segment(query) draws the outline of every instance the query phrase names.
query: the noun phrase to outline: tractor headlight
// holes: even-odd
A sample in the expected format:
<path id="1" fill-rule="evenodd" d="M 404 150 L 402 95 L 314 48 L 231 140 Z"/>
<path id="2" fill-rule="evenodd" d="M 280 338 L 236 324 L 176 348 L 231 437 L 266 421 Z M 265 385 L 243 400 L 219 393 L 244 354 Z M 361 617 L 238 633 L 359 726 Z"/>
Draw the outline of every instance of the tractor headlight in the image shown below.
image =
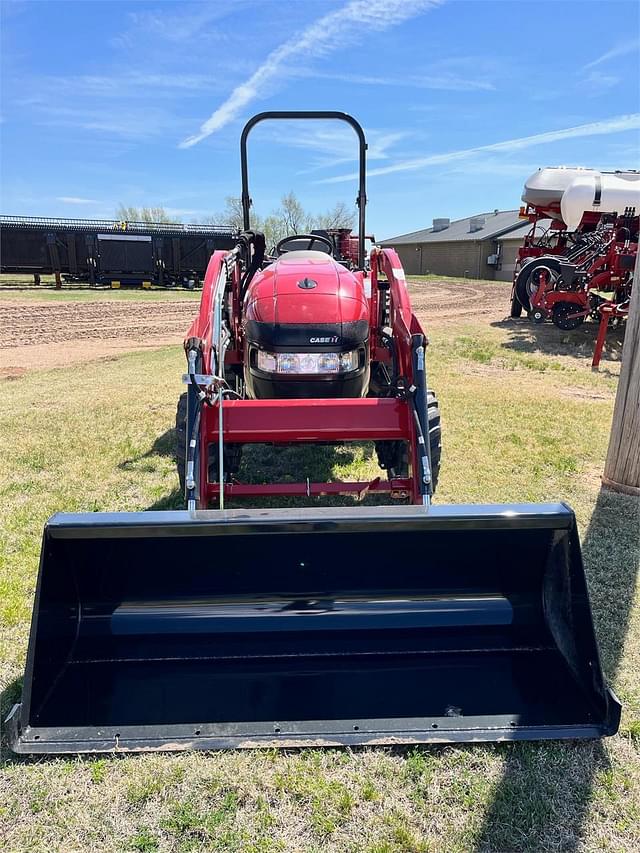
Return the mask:
<path id="1" fill-rule="evenodd" d="M 274 354 L 259 350 L 257 354 L 257 367 L 264 372 L 290 375 L 295 374 L 311 375 L 316 374 L 342 374 L 358 369 L 359 365 L 359 355 L 357 350 L 341 353 L 334 352 L 314 353 L 280 353 Z"/>

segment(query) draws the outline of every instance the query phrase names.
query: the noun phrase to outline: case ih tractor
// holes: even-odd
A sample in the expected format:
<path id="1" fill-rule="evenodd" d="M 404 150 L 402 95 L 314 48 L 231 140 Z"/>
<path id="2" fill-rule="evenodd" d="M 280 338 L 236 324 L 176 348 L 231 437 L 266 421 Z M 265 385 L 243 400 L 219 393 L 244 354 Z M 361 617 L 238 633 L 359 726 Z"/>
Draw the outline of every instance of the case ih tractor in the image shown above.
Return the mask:
<path id="1" fill-rule="evenodd" d="M 177 422 L 179 475 L 190 507 L 224 506 L 224 498 L 245 498 L 260 495 L 308 495 L 385 493 L 419 504 L 428 502 L 437 482 L 440 460 L 440 416 L 436 396 L 426 385 L 424 331 L 411 309 L 402 266 L 394 250 L 371 249 L 369 276 L 365 272 L 365 139 L 359 124 L 347 117 L 360 142 L 359 228 L 356 269 L 336 259 L 336 242 L 321 233 L 289 236 L 277 243 L 274 259 L 266 258 L 264 236 L 251 232 L 246 143 L 249 130 L 264 117 L 259 115 L 246 126 L 242 138 L 243 207 L 245 229 L 233 253 L 214 252 L 207 272 L 200 311 L 185 340 L 191 386 L 178 405 Z M 330 483 L 243 484 L 237 480 L 243 445 L 250 443 L 288 444 L 341 443 L 346 441 L 374 441 L 379 463 L 389 476 L 368 482 Z"/>
<path id="2" fill-rule="evenodd" d="M 10 742 L 15 751 L 34 753 L 201 749 L 236 747 L 486 741 L 521 739 L 598 737 L 617 731 L 621 706 L 606 685 L 599 662 L 574 515 L 565 504 L 431 505 L 440 460 L 440 425 L 436 397 L 427 390 L 424 333 L 411 308 L 402 267 L 394 250 L 373 248 L 365 272 L 365 138 L 359 123 L 343 113 L 262 113 L 246 124 L 241 140 L 244 228 L 233 251 L 213 253 L 206 276 L 199 313 L 185 340 L 188 388 L 178 412 L 186 511 L 59 514 L 45 528 L 22 702 L 9 715 Z M 279 243 L 275 258 L 265 257 L 264 237 L 251 231 L 246 148 L 248 133 L 255 124 L 267 118 L 345 120 L 357 133 L 360 154 L 358 268 L 335 260 L 333 242 L 320 235 L 294 235 Z M 314 444 L 373 441 L 385 475 L 365 483 L 245 483 L 239 478 L 241 447 L 251 443 Z M 226 499 L 347 494 L 360 498 L 382 492 L 415 505 L 222 510 Z"/>

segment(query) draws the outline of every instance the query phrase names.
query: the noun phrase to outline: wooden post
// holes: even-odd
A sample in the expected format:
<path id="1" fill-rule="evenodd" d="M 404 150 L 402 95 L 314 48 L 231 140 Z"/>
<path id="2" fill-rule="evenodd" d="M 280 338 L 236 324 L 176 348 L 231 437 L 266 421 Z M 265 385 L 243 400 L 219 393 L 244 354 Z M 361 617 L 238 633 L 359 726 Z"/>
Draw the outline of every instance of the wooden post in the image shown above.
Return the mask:
<path id="1" fill-rule="evenodd" d="M 605 487 L 631 495 L 640 495 L 640 256 L 636 263 L 631 300 L 626 326 L 622 357 L 622 367 L 615 402 L 611 434 L 602 482 Z"/>

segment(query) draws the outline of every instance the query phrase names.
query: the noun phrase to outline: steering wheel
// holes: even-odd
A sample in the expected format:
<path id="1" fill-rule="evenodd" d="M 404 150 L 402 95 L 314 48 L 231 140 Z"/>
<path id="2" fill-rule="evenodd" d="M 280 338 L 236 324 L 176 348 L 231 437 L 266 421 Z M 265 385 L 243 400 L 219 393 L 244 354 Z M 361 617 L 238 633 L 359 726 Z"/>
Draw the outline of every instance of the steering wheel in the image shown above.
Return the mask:
<path id="1" fill-rule="evenodd" d="M 276 249 L 277 256 L 291 251 L 304 250 L 308 251 L 313 249 L 315 243 L 319 243 L 323 247 L 319 251 L 323 251 L 332 256 L 334 251 L 334 245 L 332 240 L 322 235 L 302 234 L 297 235 L 290 235 L 277 242 Z M 298 245 L 287 247 L 286 243 L 298 243 L 306 241 L 306 245 L 302 246 Z"/>

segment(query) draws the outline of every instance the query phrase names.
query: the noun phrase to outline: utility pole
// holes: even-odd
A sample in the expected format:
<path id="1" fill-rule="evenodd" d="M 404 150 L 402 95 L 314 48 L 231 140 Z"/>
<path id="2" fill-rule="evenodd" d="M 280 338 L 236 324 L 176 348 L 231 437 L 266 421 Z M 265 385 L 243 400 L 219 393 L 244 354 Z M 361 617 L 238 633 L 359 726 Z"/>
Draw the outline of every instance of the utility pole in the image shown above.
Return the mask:
<path id="1" fill-rule="evenodd" d="M 626 327 L 622 355 L 622 367 L 616 397 L 609 446 L 602 481 L 606 488 L 632 495 L 640 495 L 640 256 L 636 260 L 632 293 Z"/>

